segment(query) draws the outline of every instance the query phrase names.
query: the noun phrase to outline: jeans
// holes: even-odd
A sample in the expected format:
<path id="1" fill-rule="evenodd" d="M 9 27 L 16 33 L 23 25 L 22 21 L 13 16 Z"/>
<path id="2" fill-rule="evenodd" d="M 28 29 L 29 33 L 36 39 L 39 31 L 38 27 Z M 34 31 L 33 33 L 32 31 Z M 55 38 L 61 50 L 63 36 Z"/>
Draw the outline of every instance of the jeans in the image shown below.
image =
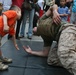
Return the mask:
<path id="1" fill-rule="evenodd" d="M 33 28 L 33 22 L 34 14 L 35 10 L 33 8 L 31 11 L 25 10 L 24 11 L 23 19 L 22 26 L 20 34 L 22 36 L 24 36 L 25 32 L 25 28 L 26 24 L 27 16 L 29 17 L 29 25 L 28 32 L 28 36 L 32 36 L 33 32 L 32 30 Z"/>
<path id="2" fill-rule="evenodd" d="M 72 12 L 70 20 L 71 23 L 76 24 L 76 13 Z"/>

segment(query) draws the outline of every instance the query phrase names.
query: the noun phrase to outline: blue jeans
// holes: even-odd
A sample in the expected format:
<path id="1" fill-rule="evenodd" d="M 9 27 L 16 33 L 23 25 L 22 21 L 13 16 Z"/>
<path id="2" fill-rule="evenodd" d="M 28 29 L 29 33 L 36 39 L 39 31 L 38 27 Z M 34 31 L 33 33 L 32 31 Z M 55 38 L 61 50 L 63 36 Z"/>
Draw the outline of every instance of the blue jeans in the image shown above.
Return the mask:
<path id="1" fill-rule="evenodd" d="M 72 12 L 70 20 L 71 23 L 76 24 L 76 13 Z"/>
<path id="2" fill-rule="evenodd" d="M 30 10 L 32 11 L 24 10 L 24 12 L 22 24 L 22 26 L 20 34 L 22 36 L 24 36 L 25 32 L 25 28 L 26 24 L 27 16 L 29 17 L 29 25 L 28 32 L 28 36 L 32 36 L 33 32 L 32 30 L 33 28 L 33 21 L 35 9 Z"/>

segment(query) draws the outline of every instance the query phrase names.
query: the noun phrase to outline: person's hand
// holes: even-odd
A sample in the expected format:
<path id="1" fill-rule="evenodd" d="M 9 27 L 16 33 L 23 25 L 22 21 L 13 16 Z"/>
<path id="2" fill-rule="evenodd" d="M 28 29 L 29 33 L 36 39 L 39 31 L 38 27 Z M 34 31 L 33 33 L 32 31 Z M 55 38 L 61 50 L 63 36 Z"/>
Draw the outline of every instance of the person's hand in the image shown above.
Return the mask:
<path id="1" fill-rule="evenodd" d="M 68 14 L 64 14 L 64 16 L 68 16 Z"/>
<path id="2" fill-rule="evenodd" d="M 53 12 L 53 21 L 56 25 L 60 24 L 61 20 L 59 13 L 55 10 Z"/>
<path id="3" fill-rule="evenodd" d="M 33 30 L 34 33 L 37 32 L 37 27 L 34 27 Z"/>
<path id="4" fill-rule="evenodd" d="M 31 48 L 29 46 L 25 47 L 27 46 L 23 46 L 23 47 L 26 52 L 31 54 L 32 52 Z"/>
<path id="5" fill-rule="evenodd" d="M 9 30 L 9 26 L 7 25 L 8 26 L 4 26 L 3 30 L 4 32 L 8 32 Z"/>
<path id="6" fill-rule="evenodd" d="M 19 48 L 17 44 L 15 44 L 15 47 L 18 51 L 19 49 Z"/>

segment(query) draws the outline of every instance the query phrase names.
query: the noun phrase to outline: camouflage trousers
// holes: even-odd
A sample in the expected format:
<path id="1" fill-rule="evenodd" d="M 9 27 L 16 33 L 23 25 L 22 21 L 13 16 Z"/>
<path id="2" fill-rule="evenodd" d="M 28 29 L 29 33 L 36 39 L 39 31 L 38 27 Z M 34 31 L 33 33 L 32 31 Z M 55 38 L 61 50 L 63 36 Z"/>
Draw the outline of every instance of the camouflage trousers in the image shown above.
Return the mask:
<path id="1" fill-rule="evenodd" d="M 63 66 L 65 68 L 70 72 L 75 75 L 76 75 L 76 27 L 74 26 L 66 26 L 68 27 L 64 26 L 67 27 L 63 29 L 60 35 L 60 37 L 58 42 L 58 46 L 55 50 L 55 47 L 54 49 L 52 48 L 49 53 L 48 58 L 48 64 L 53 65 L 59 66 Z"/>

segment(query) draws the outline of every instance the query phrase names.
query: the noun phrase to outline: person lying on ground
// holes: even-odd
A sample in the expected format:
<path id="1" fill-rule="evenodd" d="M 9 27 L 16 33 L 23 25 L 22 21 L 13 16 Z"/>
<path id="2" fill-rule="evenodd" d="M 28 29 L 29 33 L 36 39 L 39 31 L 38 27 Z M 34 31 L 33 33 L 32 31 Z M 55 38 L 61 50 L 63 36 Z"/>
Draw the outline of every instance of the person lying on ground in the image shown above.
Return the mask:
<path id="1" fill-rule="evenodd" d="M 35 51 L 33 50 L 28 46 L 29 47 L 23 46 L 23 47 L 25 51 L 33 55 L 42 56 L 48 56 L 50 49 L 51 46 L 53 41 L 57 41 L 58 46 L 56 54 L 53 50 L 53 55 L 58 56 L 56 57 L 60 60 L 59 61 L 63 67 L 67 69 L 68 71 L 74 75 L 76 75 L 76 25 L 74 24 L 62 21 L 59 23 L 58 21 L 55 25 L 54 21 L 55 23 L 57 20 L 56 21 L 52 19 L 55 19 L 53 18 L 54 14 L 53 15 L 51 14 L 55 12 L 56 14 L 57 12 L 57 10 L 52 9 L 51 11 L 50 9 L 47 11 L 50 11 L 50 15 L 49 12 L 46 12 L 45 15 L 42 16 L 39 21 L 38 26 L 33 29 L 33 30 L 35 34 L 36 35 L 41 36 L 44 42 L 44 45 L 43 50 L 39 51 Z M 53 56 L 51 60 L 55 59 Z M 57 7 L 55 4 L 54 6 L 57 8 Z M 51 63 L 53 63 L 56 61 L 54 60 L 55 61 Z M 52 57 L 52 52 L 51 55 Z M 59 25 L 56 25 L 57 24 Z"/>

